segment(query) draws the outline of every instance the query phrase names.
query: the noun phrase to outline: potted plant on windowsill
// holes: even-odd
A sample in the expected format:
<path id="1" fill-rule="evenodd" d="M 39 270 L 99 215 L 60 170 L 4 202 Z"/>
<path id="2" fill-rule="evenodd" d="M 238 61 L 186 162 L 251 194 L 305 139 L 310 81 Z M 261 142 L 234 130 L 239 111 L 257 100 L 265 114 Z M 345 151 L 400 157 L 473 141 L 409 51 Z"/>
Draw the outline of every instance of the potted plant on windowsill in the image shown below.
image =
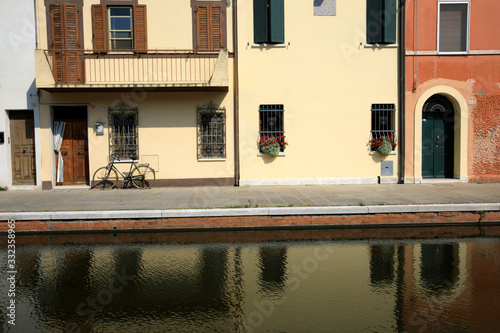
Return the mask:
<path id="1" fill-rule="evenodd" d="M 390 136 L 382 136 L 378 138 L 372 138 L 369 142 L 369 143 L 371 150 L 376 152 L 383 156 L 388 156 L 393 151 L 394 151 L 399 141 L 396 141 L 396 137 Z"/>
<path id="2" fill-rule="evenodd" d="M 274 157 L 278 156 L 281 151 L 283 151 L 288 144 L 285 140 L 285 136 L 270 137 L 266 135 L 260 138 L 259 144 L 259 148 L 262 153 L 268 155 L 272 157 Z"/>

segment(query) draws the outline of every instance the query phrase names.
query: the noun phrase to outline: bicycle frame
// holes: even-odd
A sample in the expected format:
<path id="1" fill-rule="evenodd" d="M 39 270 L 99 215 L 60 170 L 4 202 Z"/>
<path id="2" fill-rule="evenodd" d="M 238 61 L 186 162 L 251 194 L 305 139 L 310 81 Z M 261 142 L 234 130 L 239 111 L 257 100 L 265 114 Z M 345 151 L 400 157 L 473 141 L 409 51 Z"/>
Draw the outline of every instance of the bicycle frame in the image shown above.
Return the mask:
<path id="1" fill-rule="evenodd" d="M 126 187 L 124 188 L 128 188 L 131 183 L 132 179 L 131 176 L 134 169 L 138 170 L 138 166 L 137 162 L 133 161 L 128 161 L 120 162 L 120 159 L 116 158 L 115 156 L 111 156 L 111 160 L 108 164 L 107 166 L 111 169 L 113 169 L 122 177 Z M 124 163 L 130 163 L 130 167 L 128 173 L 122 173 L 115 165 L 116 162 Z M 145 165 L 149 166 L 149 164 L 139 164 L 141 165 Z"/>

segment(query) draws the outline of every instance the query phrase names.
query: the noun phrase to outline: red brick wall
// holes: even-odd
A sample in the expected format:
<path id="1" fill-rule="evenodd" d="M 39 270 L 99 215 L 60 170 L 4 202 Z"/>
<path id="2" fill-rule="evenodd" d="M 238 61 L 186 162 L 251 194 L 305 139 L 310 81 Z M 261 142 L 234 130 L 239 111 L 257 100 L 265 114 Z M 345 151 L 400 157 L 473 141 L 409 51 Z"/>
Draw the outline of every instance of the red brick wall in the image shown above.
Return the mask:
<path id="1" fill-rule="evenodd" d="M 246 216 L 224 217 L 176 218 L 148 219 L 129 220 L 125 219 L 107 220 L 93 220 L 89 221 L 81 220 L 55 221 L 16 221 L 15 226 L 16 233 L 25 232 L 41 233 L 50 232 L 135 231 L 156 230 L 160 231 L 207 230 L 243 229 L 254 230 L 274 228 L 283 229 L 338 227 L 347 227 L 354 226 L 358 227 L 407 226 L 445 225 L 451 223 L 464 225 L 482 223 L 500 222 L 500 212 L 486 212 L 483 217 L 477 212 L 441 212 L 439 213 L 410 213 L 342 215 L 288 216 Z M 7 222 L 0 223 L 0 232 L 5 233 L 8 228 Z"/>
<path id="2" fill-rule="evenodd" d="M 473 152 L 474 156 L 472 166 L 472 171 L 470 175 L 470 181 L 477 182 L 496 182 L 500 181 L 500 95 L 477 95 L 477 104 L 472 112 L 473 140 Z"/>

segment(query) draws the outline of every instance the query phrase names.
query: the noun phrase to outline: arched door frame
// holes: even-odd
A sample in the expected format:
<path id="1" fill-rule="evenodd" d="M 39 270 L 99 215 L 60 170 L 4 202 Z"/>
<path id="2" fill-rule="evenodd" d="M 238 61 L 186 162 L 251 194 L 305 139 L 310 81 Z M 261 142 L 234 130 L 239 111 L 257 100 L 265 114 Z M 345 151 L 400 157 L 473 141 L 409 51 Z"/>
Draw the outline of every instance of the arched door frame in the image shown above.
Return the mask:
<path id="1" fill-rule="evenodd" d="M 453 169 L 454 178 L 458 178 L 466 183 L 467 179 L 468 141 L 468 124 L 469 114 L 467 102 L 460 92 L 453 88 L 446 86 L 437 86 L 428 90 L 420 96 L 415 106 L 414 114 L 415 118 L 414 145 L 413 149 L 414 153 L 414 174 L 416 183 L 421 183 L 422 179 L 422 116 L 424 103 L 432 96 L 438 94 L 447 97 L 453 105 L 455 111 L 454 130 L 454 171 Z"/>

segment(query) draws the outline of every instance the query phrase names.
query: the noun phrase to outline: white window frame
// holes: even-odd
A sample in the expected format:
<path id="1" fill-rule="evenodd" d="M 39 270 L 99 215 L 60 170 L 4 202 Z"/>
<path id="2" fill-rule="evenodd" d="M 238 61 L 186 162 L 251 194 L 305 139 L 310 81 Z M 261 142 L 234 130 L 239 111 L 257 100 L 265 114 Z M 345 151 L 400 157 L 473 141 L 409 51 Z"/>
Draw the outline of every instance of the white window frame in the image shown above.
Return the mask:
<path id="1" fill-rule="evenodd" d="M 466 0 L 467 1 L 444 0 L 440 0 L 437 4 L 438 8 L 437 9 L 437 42 L 436 49 L 438 54 L 452 55 L 454 54 L 458 55 L 469 54 L 469 48 L 470 26 L 470 1 Z M 458 4 L 463 4 L 467 5 L 467 17 L 466 40 L 466 51 L 440 51 L 439 47 L 440 45 L 440 31 L 441 5 L 455 5 Z"/>
<path id="2" fill-rule="evenodd" d="M 110 6 L 107 8 L 108 14 L 108 33 L 109 37 L 108 38 L 109 46 L 110 50 L 123 50 L 121 49 L 115 49 L 111 46 L 113 45 L 112 40 L 130 40 L 131 42 L 131 50 L 133 50 L 135 46 L 134 43 L 134 17 L 133 19 L 134 12 L 133 8 L 130 6 L 125 6 L 113 5 L 115 6 Z M 130 17 L 130 20 L 131 30 L 113 30 L 111 27 L 111 9 L 113 8 L 128 8 L 130 11 L 130 16 L 112 16 L 115 17 Z M 112 31 L 130 32 L 131 36 L 131 38 L 112 38 Z M 121 52 L 115 52 L 118 53 L 123 53 Z"/>

